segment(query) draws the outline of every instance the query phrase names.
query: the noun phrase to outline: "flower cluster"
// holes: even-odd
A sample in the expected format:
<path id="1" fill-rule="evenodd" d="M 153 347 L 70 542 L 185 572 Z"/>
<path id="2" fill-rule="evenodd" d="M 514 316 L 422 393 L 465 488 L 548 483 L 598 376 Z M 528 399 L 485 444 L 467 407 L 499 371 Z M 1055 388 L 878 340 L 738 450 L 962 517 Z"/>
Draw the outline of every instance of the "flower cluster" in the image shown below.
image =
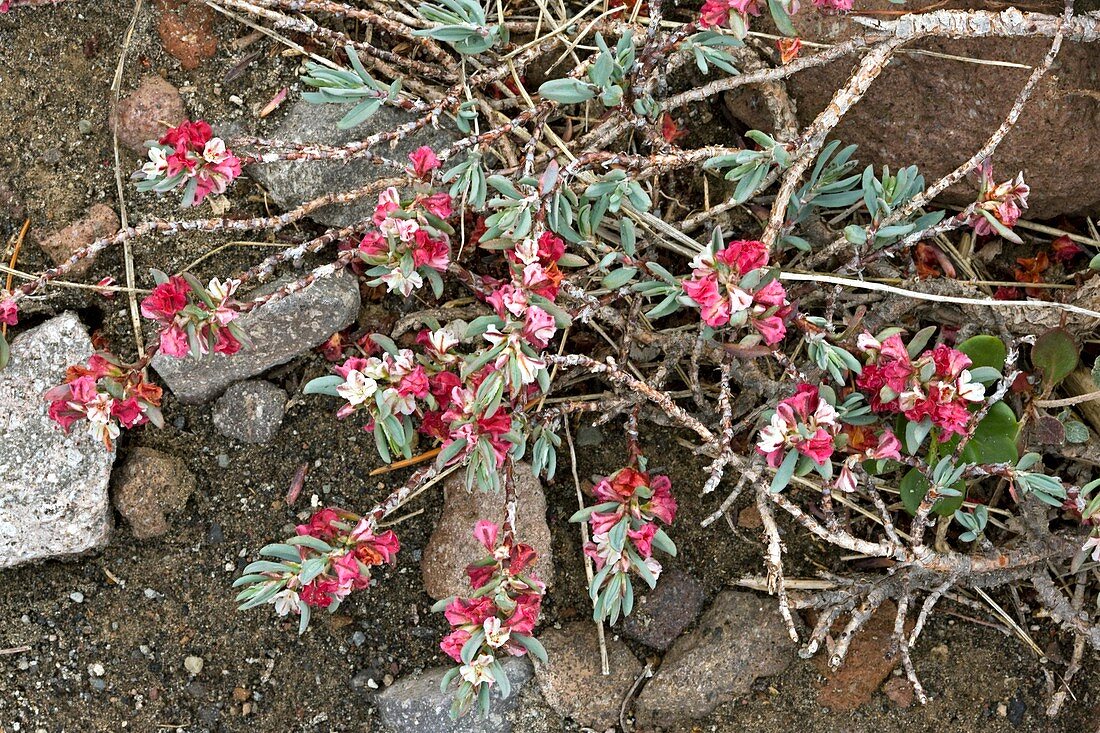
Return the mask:
<path id="1" fill-rule="evenodd" d="M 887 428 L 878 433 L 864 426 L 845 425 L 837 441 L 838 447 L 843 446 L 849 454 L 842 464 L 835 484 L 837 488 L 845 492 L 854 492 L 858 482 L 856 474 L 857 468 L 863 461 L 899 460 L 901 456 L 900 451 L 901 445 L 893 431 Z"/>
<path id="2" fill-rule="evenodd" d="M 109 354 L 97 353 L 90 358 L 86 365 L 75 365 L 68 368 L 64 382 L 44 393 L 43 398 L 49 402 L 48 415 L 67 432 L 75 422 L 85 418 L 92 435 L 110 450 L 123 428 L 129 429 L 150 422 L 162 428 L 163 420 L 159 409 L 162 393 L 161 388 L 145 381 L 141 370 L 128 368 L 120 364 Z"/>
<path id="3" fill-rule="evenodd" d="M 470 709 L 476 700 L 483 715 L 487 711 L 490 688 L 496 683 L 503 697 L 510 695 L 510 683 L 498 659 L 504 655 L 521 656 L 530 652 L 545 662 L 546 657 L 541 645 L 532 635 L 539 618 L 545 586 L 532 571 L 538 556 L 532 547 L 512 541 L 510 537 L 500 538 L 498 525 L 482 520 L 475 527 L 474 536 L 489 553 L 485 558 L 468 566 L 466 570 L 473 592 L 470 598 L 451 597 L 438 603 L 432 610 L 443 611 L 452 629 L 441 643 L 440 648 L 459 665 L 448 673 L 441 684 L 444 688 L 459 679 L 451 714 L 456 718 Z"/>
<path id="4" fill-rule="evenodd" d="M 631 467 L 625 467 L 598 481 L 593 490 L 600 503 L 574 513 L 571 521 L 589 521 L 593 539 L 584 546 L 584 553 L 594 560 L 597 570 L 589 589 L 594 606 L 594 618 L 598 620 L 609 618 L 613 624 L 620 613 L 630 616 L 633 606 L 633 588 L 630 573 L 638 573 L 652 589 L 663 568 L 652 553 L 655 547 L 671 555 L 676 555 L 675 545 L 657 523 L 672 524 L 678 506 L 671 492 L 671 482 L 667 476 L 654 476 Z"/>
<path id="5" fill-rule="evenodd" d="M 836 408 L 821 396 L 818 387 L 807 383 L 801 383 L 797 386 L 795 394 L 779 402 L 768 424 L 761 430 L 756 448 L 758 452 L 766 456 L 769 466 L 779 468 L 790 448 L 822 467 L 827 465 L 834 451 L 834 441 L 841 428 Z"/>
<path id="6" fill-rule="evenodd" d="M 247 337 L 236 321 L 240 314 L 240 304 L 232 297 L 241 281 L 232 279 L 223 282 L 214 277 L 205 287 L 192 276 L 168 276 L 154 269 L 153 276 L 158 284 L 142 302 L 140 308 L 142 314 L 160 324 L 160 351 L 172 357 L 183 358 L 191 354 L 197 357 L 212 351 L 223 355 L 231 355 L 238 352 Z"/>
<path id="7" fill-rule="evenodd" d="M 743 36 L 747 30 L 749 16 L 757 16 L 761 14 L 760 3 L 756 0 L 706 0 L 700 10 L 698 25 L 703 28 L 718 28 L 723 27 L 732 29 L 739 36 Z"/>
<path id="8" fill-rule="evenodd" d="M 278 615 L 298 614 L 300 634 L 308 627 L 311 608 L 324 608 L 333 613 L 350 592 L 369 587 L 372 567 L 393 562 L 401 546 L 393 530 L 377 534 L 371 519 L 330 507 L 314 513 L 306 524 L 297 525 L 295 536 L 282 543 L 267 545 L 260 554 L 277 560 L 261 560 L 250 564 L 233 586 L 245 586 L 237 598 L 242 610 L 271 603 Z"/>
<path id="9" fill-rule="evenodd" d="M 692 262 L 693 274 L 683 282 L 683 290 L 688 298 L 701 309 L 701 317 L 706 325 L 715 328 L 727 325 L 741 326 L 749 325 L 768 346 L 780 342 L 786 334 L 786 319 L 792 311 L 783 286 L 767 268 L 769 257 L 767 247 L 762 242 L 751 240 L 738 240 L 719 248 L 714 240 L 708 249 L 695 257 Z"/>
<path id="10" fill-rule="evenodd" d="M 1013 228 L 1027 204 L 1030 189 L 1024 182 L 1023 172 L 1019 172 L 1015 179 L 998 184 L 994 181 L 991 161 L 987 160 L 979 167 L 980 189 L 976 204 L 977 210 L 972 214 L 967 222 L 978 236 L 985 236 L 997 233 L 1005 237 L 1005 232 Z"/>
<path id="11" fill-rule="evenodd" d="M 858 338 L 858 346 L 869 358 L 855 384 L 868 396 L 872 410 L 878 413 L 901 413 L 907 420 L 917 423 L 927 419 L 946 436 L 966 433 L 970 423 L 971 413 L 967 408 L 970 403 L 981 402 L 985 396 L 985 386 L 974 380 L 968 368 L 972 363 L 970 357 L 941 343 L 912 360 L 899 335 L 895 334 L 880 341 L 867 332 Z"/>
<path id="12" fill-rule="evenodd" d="M 223 140 L 213 136 L 210 125 L 202 120 L 194 122 L 185 121 L 178 126 L 169 129 L 158 142 L 147 142 L 149 161 L 133 176 L 139 180 L 138 190 L 162 193 L 182 187 L 184 191 L 182 207 L 198 206 L 208 195 L 224 193 L 227 186 L 241 174 L 241 161 L 227 149 Z"/>
<path id="13" fill-rule="evenodd" d="M 420 186 L 412 198 L 403 200 L 397 189 L 391 186 L 381 193 L 372 216 L 375 227 L 365 235 L 358 245 L 359 256 L 370 268 L 364 273 L 373 280 L 368 283 L 373 286 L 385 284 L 389 292 L 399 292 L 406 297 L 429 281 L 437 298 L 442 294 L 442 281 L 440 274 L 446 271 L 450 258 L 450 235 L 454 230 L 445 222 L 452 214 L 452 200 L 448 193 L 428 193 L 425 186 Z M 425 146 L 410 154 L 410 174 L 422 179 L 430 178 L 431 171 L 439 167 L 439 161 L 432 150 Z"/>

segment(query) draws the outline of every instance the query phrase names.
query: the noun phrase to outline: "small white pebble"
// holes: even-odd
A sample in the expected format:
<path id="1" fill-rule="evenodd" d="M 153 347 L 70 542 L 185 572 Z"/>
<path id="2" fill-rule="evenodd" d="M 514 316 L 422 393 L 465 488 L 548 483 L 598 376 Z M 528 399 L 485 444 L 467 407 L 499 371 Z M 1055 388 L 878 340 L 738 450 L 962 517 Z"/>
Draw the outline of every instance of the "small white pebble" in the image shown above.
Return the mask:
<path id="1" fill-rule="evenodd" d="M 76 603 L 83 603 L 85 597 L 81 592 L 76 591 L 69 594 L 69 598 Z"/>

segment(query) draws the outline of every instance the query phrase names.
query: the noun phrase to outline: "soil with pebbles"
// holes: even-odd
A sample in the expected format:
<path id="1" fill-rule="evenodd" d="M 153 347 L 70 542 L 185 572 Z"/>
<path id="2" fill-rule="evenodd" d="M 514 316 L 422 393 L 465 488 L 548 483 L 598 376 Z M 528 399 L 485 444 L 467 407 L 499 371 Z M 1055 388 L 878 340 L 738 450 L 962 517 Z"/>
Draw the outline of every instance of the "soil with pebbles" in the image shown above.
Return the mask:
<path id="1" fill-rule="evenodd" d="M 164 538 L 139 542 L 119 520 L 109 548 L 99 555 L 68 563 L 52 562 L 0 572 L 0 730 L 378 731 L 374 688 L 421 668 L 445 662 L 436 645 L 446 626 L 421 588 L 418 559 L 442 508 L 439 492 L 426 494 L 399 528 L 403 547 L 397 566 L 381 571 L 371 591 L 354 595 L 335 617 L 320 616 L 304 637 L 266 611 L 237 613 L 230 585 L 260 546 L 283 535 L 315 501 L 363 509 L 385 494 L 405 473 L 371 479 L 367 473 L 378 464 L 371 441 L 355 420 L 335 421 L 335 403 L 319 396 L 300 397 L 300 384 L 327 368 L 321 356 L 309 353 L 265 375 L 292 396 L 282 426 L 270 445 L 232 444 L 214 429 L 211 405 L 185 406 L 166 398 L 166 429 L 144 428 L 121 439 L 120 456 L 141 445 L 182 457 L 197 479 L 197 489 Z M 22 271 L 41 270 L 48 262 L 34 242 L 102 201 L 118 210 L 108 118 L 111 80 L 133 3 L 71 1 L 50 9 L 19 9 L 0 18 L 0 174 L 32 222 L 32 239 L 18 259 Z M 986 626 L 942 612 L 930 624 L 915 655 L 916 668 L 934 698 L 928 706 L 900 709 L 879 691 L 866 706 L 838 718 L 818 704 L 819 665 L 797 659 L 781 676 L 757 681 L 751 693 L 698 721 L 669 725 L 671 731 L 938 731 L 1084 731 L 1096 724 L 1099 672 L 1092 656 L 1073 687 L 1077 697 L 1053 723 L 1042 712 L 1047 692 L 1041 665 L 1023 645 Z M 214 24 L 219 51 L 192 72 L 164 53 L 156 33 L 157 11 L 146 2 L 134 32 L 122 92 L 134 89 L 143 74 L 160 73 L 182 90 L 192 116 L 223 122 L 248 119 L 284 85 L 294 87 L 294 63 L 266 38 L 238 51 L 232 43 L 249 31 L 220 17 Z M 699 578 L 709 599 L 762 567 L 756 530 L 698 529 L 720 496 L 699 497 L 702 466 L 661 429 L 645 436 L 657 470 L 669 471 L 683 510 L 672 532 L 682 552 L 673 564 Z M 566 471 L 546 490 L 558 578 L 546 606 L 546 625 L 581 619 L 589 615 L 577 528 L 566 521 L 575 508 L 574 489 Z M 28 307 L 28 326 L 63 308 L 73 308 L 117 350 L 132 358 L 135 349 L 124 296 L 111 301 L 58 286 L 49 301 Z M 136 271 L 179 270 L 230 240 L 220 235 L 137 241 L 134 247 Z M 791 575 L 810 575 L 821 565 L 836 565 L 836 558 L 786 527 Z M 532 694 L 516 719 L 517 732 L 572 730 Z M 590 477 L 620 460 L 625 448 L 617 438 L 580 449 L 579 474 Z M 254 247 L 235 245 L 201 262 L 195 271 L 205 277 L 236 271 L 259 255 Z M 129 221 L 179 215 L 173 199 L 138 194 L 126 186 Z M 264 211 L 263 193 L 244 179 L 230 191 L 234 213 Z M 105 252 L 85 279 L 124 278 L 121 251 Z M 1031 633 L 1052 660 L 1068 656 L 1069 648 L 1045 622 Z M 310 465 L 305 489 L 293 508 L 284 499 L 291 478 L 302 463 Z M 23 222 L 0 191 L 0 242 Z M 225 82 L 226 71 L 255 51 L 259 55 L 239 77 Z M 137 166 L 137 158 L 123 150 L 123 175 Z M 291 229 L 278 240 L 306 238 L 311 230 Z M 640 659 L 658 660 L 642 646 L 631 646 Z"/>

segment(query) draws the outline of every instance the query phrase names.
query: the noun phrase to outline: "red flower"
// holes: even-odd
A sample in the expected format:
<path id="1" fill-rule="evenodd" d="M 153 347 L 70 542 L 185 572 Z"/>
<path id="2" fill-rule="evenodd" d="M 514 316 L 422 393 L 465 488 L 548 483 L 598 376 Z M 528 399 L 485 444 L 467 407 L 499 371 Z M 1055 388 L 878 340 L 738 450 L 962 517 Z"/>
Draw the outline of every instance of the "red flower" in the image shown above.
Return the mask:
<path id="1" fill-rule="evenodd" d="M 539 616 L 541 605 L 541 595 L 536 593 L 528 593 L 516 598 L 516 608 L 512 615 L 506 620 L 505 625 L 513 632 L 528 635 L 532 633 Z"/>
<path id="2" fill-rule="evenodd" d="M 330 606 L 333 601 L 330 591 L 335 589 L 336 583 L 332 580 L 315 580 L 302 587 L 300 594 L 301 600 L 310 606 L 320 608 L 326 608 Z"/>
<path id="3" fill-rule="evenodd" d="M 178 126 L 169 129 L 160 140 L 161 144 L 173 146 L 179 151 L 181 147 L 189 147 L 194 150 L 201 151 L 212 136 L 212 129 L 207 122 L 200 120 L 195 122 L 185 121 Z"/>
<path id="4" fill-rule="evenodd" d="M 491 598 L 487 597 L 481 597 L 474 599 L 467 599 L 455 598 L 445 609 L 445 618 L 455 627 L 471 624 L 480 627 L 486 619 L 496 615 L 497 609 Z"/>
<path id="5" fill-rule="evenodd" d="M 657 526 L 649 521 L 641 526 L 638 530 L 628 530 L 627 535 L 634 544 L 643 559 L 648 558 L 652 555 L 652 542 L 657 530 Z"/>
<path id="6" fill-rule="evenodd" d="M 237 353 L 241 347 L 241 343 L 232 333 L 228 328 L 219 328 L 216 334 L 216 341 L 214 347 L 214 352 L 224 355 L 231 355 Z"/>
<path id="7" fill-rule="evenodd" d="M 170 322 L 188 303 L 187 294 L 190 290 L 190 286 L 182 276 L 171 276 L 167 281 L 156 286 L 148 296 L 141 302 L 141 312 L 145 317 L 165 323 Z"/>
<path id="8" fill-rule="evenodd" d="M 457 663 L 461 663 L 461 650 L 471 636 L 469 632 L 462 629 L 458 629 L 445 636 L 440 644 L 440 648 Z"/>
<path id="9" fill-rule="evenodd" d="M 687 131 L 678 126 L 674 118 L 666 112 L 661 116 L 661 135 L 669 144 L 673 144 L 687 135 Z"/>
<path id="10" fill-rule="evenodd" d="M 1084 248 L 1077 244 L 1067 235 L 1063 235 L 1052 241 L 1051 248 L 1054 260 L 1064 264 L 1068 263 L 1078 256 L 1085 253 Z"/>
<path id="11" fill-rule="evenodd" d="M 0 323 L 12 326 L 16 326 L 18 322 L 18 307 L 14 299 L 10 298 L 5 298 L 0 303 Z"/>
<path id="12" fill-rule="evenodd" d="M 112 416 L 116 417 L 124 427 L 129 428 L 139 425 L 146 421 L 141 407 L 136 398 L 130 397 L 123 400 L 115 400 L 112 405 L 111 410 Z"/>
<path id="13" fill-rule="evenodd" d="M 494 563 L 486 565 L 475 563 L 466 566 L 466 573 L 473 588 L 478 589 L 485 585 L 497 573 L 497 567 Z"/>
<path id="14" fill-rule="evenodd" d="M 310 536 L 327 541 L 335 537 L 338 531 L 332 524 L 340 519 L 339 515 L 334 509 L 325 507 L 311 516 L 307 524 L 301 524 L 296 526 L 296 533 L 301 536 Z"/>

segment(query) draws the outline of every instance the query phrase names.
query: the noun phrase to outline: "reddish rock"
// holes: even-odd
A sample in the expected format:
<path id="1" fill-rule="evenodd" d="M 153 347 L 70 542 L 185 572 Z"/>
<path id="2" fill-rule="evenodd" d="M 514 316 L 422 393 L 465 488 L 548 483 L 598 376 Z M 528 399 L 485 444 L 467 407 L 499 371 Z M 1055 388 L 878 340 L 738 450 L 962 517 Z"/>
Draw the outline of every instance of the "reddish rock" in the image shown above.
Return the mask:
<path id="1" fill-rule="evenodd" d="M 116 233 L 120 227 L 120 222 L 115 212 L 106 204 L 97 204 L 90 209 L 85 217 L 46 237 L 40 241 L 40 247 L 54 263 L 59 265 L 65 262 L 78 250 L 90 244 L 97 239 Z M 78 277 L 86 274 L 95 258 L 86 258 L 70 270 L 71 276 Z"/>
<path id="2" fill-rule="evenodd" d="M 914 698 L 914 691 L 911 683 L 907 680 L 900 677 L 894 677 L 887 682 L 883 687 L 883 691 L 890 700 L 900 708 L 907 709 L 913 704 Z"/>
<path id="3" fill-rule="evenodd" d="M 685 627 L 695 620 L 705 601 L 705 594 L 702 584 L 689 574 L 675 568 L 666 570 L 660 575 L 656 587 L 636 600 L 632 615 L 624 619 L 622 625 L 623 635 L 652 648 L 663 651 L 671 645 Z M 634 589 L 645 588 L 640 582 Z"/>
<path id="4" fill-rule="evenodd" d="M 829 137 L 860 146 L 854 156 L 863 164 L 888 165 L 892 171 L 915 163 L 928 184 L 954 169 L 979 149 L 1002 122 L 1031 69 L 972 64 L 955 59 L 897 53 L 861 101 L 844 118 Z M 998 180 L 1008 180 L 1022 170 L 1031 189 L 1029 218 L 1052 218 L 1062 214 L 1094 212 L 1100 199 L 1100 106 L 1087 90 L 1095 89 L 1100 72 L 1100 55 L 1093 44 L 1065 42 L 1053 69 L 1038 86 L 1014 129 L 1007 136 L 994 155 L 994 171 Z M 1031 66 L 1039 63 L 1049 49 L 1050 39 L 986 39 L 930 40 L 905 46 L 960 57 L 1008 61 Z M 808 125 L 828 104 L 833 94 L 847 82 L 857 58 L 849 57 L 793 75 L 787 82 L 802 127 Z M 793 17 L 802 39 L 835 44 L 867 30 L 844 15 L 826 15 L 809 8 Z M 748 126 L 770 131 L 773 127 L 759 87 L 732 95 L 730 107 Z M 952 187 L 942 198 L 948 203 L 965 204 L 973 200 L 977 189 L 971 180 Z M 896 14 L 898 6 L 886 0 L 866 0 L 856 10 Z M 1057 15 L 1062 12 L 1062 3 L 1043 0 L 1027 8 Z M 986 8 L 973 0 L 952 0 L 940 8 Z"/>
<path id="5" fill-rule="evenodd" d="M 828 672 L 824 681 L 819 687 L 817 699 L 819 704 L 835 712 L 845 712 L 854 710 L 870 701 L 874 693 L 901 660 L 897 655 L 887 658 L 891 651 L 892 637 L 897 609 L 893 602 L 885 601 L 852 640 L 843 665 L 835 672 Z M 824 656 L 819 658 L 823 667 L 826 662 Z"/>
<path id="6" fill-rule="evenodd" d="M 749 529 L 756 529 L 762 527 L 762 519 L 758 509 L 755 505 L 750 505 L 741 510 L 738 514 L 737 525 L 742 528 Z"/>
<path id="7" fill-rule="evenodd" d="M 200 1 L 160 0 L 161 18 L 157 28 L 165 51 L 179 61 L 183 69 L 192 70 L 198 67 L 203 60 L 210 58 L 217 52 L 217 40 L 213 33 L 214 11 Z"/>
<path id="8" fill-rule="evenodd" d="M 169 528 L 166 514 L 183 508 L 195 487 L 195 480 L 183 461 L 175 457 L 153 449 L 139 447 L 132 450 L 124 464 L 116 471 L 113 482 L 113 504 L 130 526 L 134 536 L 140 540 L 165 534 Z"/>
<path id="9" fill-rule="evenodd" d="M 147 75 L 135 91 L 120 101 L 114 123 L 120 144 L 142 156 L 146 154 L 145 141 L 160 138 L 168 127 L 176 126 L 187 118 L 187 112 L 181 95 L 174 85 L 157 75 Z"/>

